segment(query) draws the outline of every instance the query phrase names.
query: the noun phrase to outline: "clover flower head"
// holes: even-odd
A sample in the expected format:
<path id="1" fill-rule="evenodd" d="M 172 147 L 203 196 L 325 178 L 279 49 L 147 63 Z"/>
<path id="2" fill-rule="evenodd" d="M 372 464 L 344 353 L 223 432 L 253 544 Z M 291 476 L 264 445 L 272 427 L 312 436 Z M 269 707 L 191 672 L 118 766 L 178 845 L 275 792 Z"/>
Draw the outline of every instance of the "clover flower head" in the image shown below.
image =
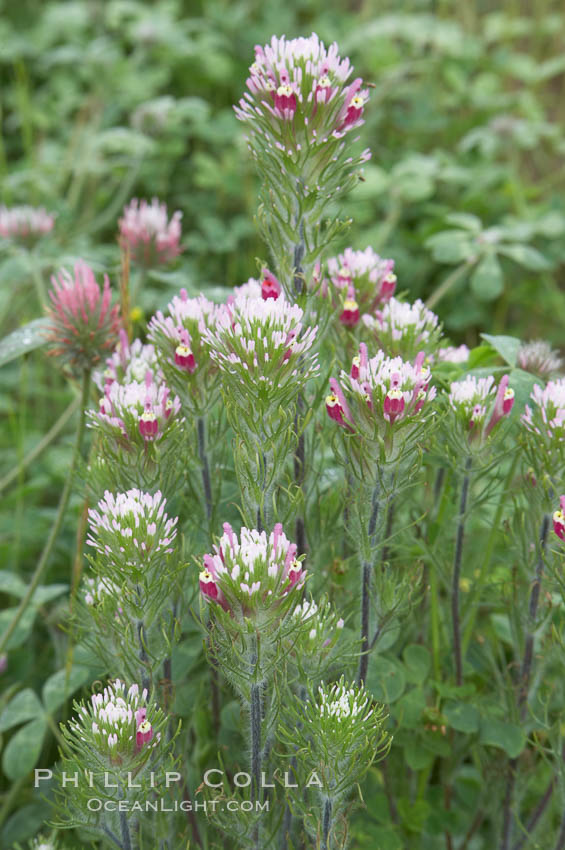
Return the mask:
<path id="1" fill-rule="evenodd" d="M 171 426 L 178 418 L 180 411 L 180 401 L 177 395 L 172 397 L 169 388 L 163 383 L 158 384 L 153 378 L 152 372 L 148 371 L 144 382 L 133 381 L 123 385 L 115 381 L 105 386 L 104 394 L 100 400 L 98 412 L 89 412 L 92 427 L 97 427 L 117 439 L 126 446 L 142 441 L 160 440 L 167 433 Z"/>
<path id="2" fill-rule="evenodd" d="M 265 532 L 242 527 L 239 537 L 226 522 L 223 527 L 224 532 L 213 552 L 204 556 L 203 567 L 199 577 L 200 590 L 204 599 L 218 604 L 235 616 L 246 616 L 257 615 L 277 608 L 288 594 L 297 592 L 303 587 L 306 573 L 296 556 L 298 547 L 287 539 L 280 524 L 276 524 L 270 535 Z"/>
<path id="3" fill-rule="evenodd" d="M 563 360 L 556 351 L 553 350 L 548 342 L 543 340 L 536 340 L 522 344 L 518 352 L 517 359 L 517 365 L 522 369 L 544 379 L 550 378 L 561 372 L 563 368 Z"/>
<path id="4" fill-rule="evenodd" d="M 182 215 L 181 211 L 176 211 L 169 220 L 166 204 L 160 202 L 154 197 L 150 204 L 144 200 L 133 199 L 124 209 L 123 217 L 119 221 L 120 234 L 123 241 L 128 247 L 132 258 L 137 262 L 148 267 L 168 262 L 176 257 L 180 253 L 181 221 Z"/>
<path id="5" fill-rule="evenodd" d="M 276 300 L 281 294 L 282 288 L 277 278 L 267 269 L 263 269 L 260 280 L 250 277 L 246 283 L 234 289 L 234 293 L 228 297 L 227 304 L 232 305 L 236 298 L 247 297 L 261 299 L 265 301 L 271 299 Z"/>
<path id="6" fill-rule="evenodd" d="M 522 416 L 522 422 L 528 431 L 543 437 L 556 445 L 563 446 L 565 439 L 565 378 L 550 380 L 544 388 L 535 383 L 530 398 L 532 405 L 526 405 L 524 414 Z"/>
<path id="7" fill-rule="evenodd" d="M 431 311 L 426 308 L 423 302 L 419 299 L 412 304 L 400 301 L 392 296 L 381 310 L 377 310 L 374 315 L 364 315 L 363 320 L 366 327 L 372 331 L 379 346 L 390 356 L 399 355 L 410 358 L 422 350 L 427 353 L 435 350 L 441 331 L 438 317 Z"/>
<path id="8" fill-rule="evenodd" d="M 112 297 L 108 277 L 104 274 L 104 285 L 102 291 L 96 280 L 92 269 L 82 261 L 76 263 L 72 274 L 67 270 L 60 271 L 58 275 L 52 277 L 53 288 L 48 292 L 52 304 L 47 311 L 50 323 L 47 333 L 51 355 L 57 356 L 74 371 L 78 373 L 96 366 L 104 355 L 115 346 L 120 328 L 119 308 L 111 304 Z"/>
<path id="9" fill-rule="evenodd" d="M 177 531 L 178 517 L 169 518 L 166 512 L 166 501 L 159 490 L 154 495 L 135 489 L 131 489 L 126 492 L 114 494 L 107 490 L 96 508 L 89 510 L 89 531 L 86 543 L 111 564 L 117 566 L 124 564 L 146 565 L 159 561 L 173 553 Z M 100 593 L 112 592 L 112 583 L 103 578 L 104 589 L 98 588 L 98 597 L 92 593 L 93 601 L 100 600 Z"/>
<path id="10" fill-rule="evenodd" d="M 141 754 L 147 756 L 153 748 L 160 746 L 161 734 L 153 728 L 161 723 L 163 716 L 162 711 L 149 703 L 147 688 L 140 691 L 138 684 L 132 684 L 129 688 L 119 679 L 106 686 L 102 692 L 93 694 L 89 702 L 85 704 L 74 704 L 78 711 L 77 717 L 69 722 L 69 730 L 71 734 L 90 744 L 99 757 L 111 766 L 116 766 L 138 761 Z"/>
<path id="11" fill-rule="evenodd" d="M 49 213 L 43 208 L 37 208 L 27 205 L 18 206 L 10 208 L 0 205 L 0 237 L 29 244 L 50 232 L 54 226 L 55 216 Z"/>
<path id="12" fill-rule="evenodd" d="M 487 438 L 502 419 L 510 414 L 514 403 L 514 392 L 508 385 L 508 375 L 502 376 L 497 388 L 494 376 L 480 377 L 469 375 L 465 379 L 451 383 L 448 401 L 458 420 L 467 431 L 470 441 L 482 441 Z"/>

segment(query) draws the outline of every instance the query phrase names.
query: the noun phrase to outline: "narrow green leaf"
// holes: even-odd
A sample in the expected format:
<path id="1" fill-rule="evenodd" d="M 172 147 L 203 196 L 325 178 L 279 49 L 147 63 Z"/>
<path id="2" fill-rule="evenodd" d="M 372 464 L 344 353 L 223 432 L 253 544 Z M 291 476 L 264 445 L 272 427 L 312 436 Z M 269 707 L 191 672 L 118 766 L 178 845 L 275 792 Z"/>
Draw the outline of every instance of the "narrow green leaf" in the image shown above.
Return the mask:
<path id="1" fill-rule="evenodd" d="M 64 669 L 57 672 L 50 676 L 43 686 L 42 696 L 45 709 L 48 713 L 53 714 L 65 701 L 70 696 L 82 685 L 90 678 L 91 672 L 88 667 L 76 666 L 71 669 L 67 682 L 67 673 Z"/>

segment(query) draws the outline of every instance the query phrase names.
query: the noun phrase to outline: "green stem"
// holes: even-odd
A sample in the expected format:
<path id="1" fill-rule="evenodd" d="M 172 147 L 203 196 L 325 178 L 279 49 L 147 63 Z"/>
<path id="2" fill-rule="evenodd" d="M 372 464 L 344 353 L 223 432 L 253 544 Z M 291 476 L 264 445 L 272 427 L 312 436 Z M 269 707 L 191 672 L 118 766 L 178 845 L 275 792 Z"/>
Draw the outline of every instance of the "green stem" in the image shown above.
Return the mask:
<path id="1" fill-rule="evenodd" d="M 38 443 L 23 459 L 19 464 L 0 480 L 0 493 L 17 480 L 22 472 L 35 461 L 59 434 L 65 426 L 78 407 L 79 403 L 79 399 L 75 398 L 51 428 Z"/>
<path id="2" fill-rule="evenodd" d="M 9 626 L 0 639 L 0 654 L 4 650 L 28 607 L 48 565 L 49 559 L 63 522 L 64 517 L 69 500 L 77 464 L 81 453 L 85 430 L 86 410 L 88 403 L 91 377 L 90 370 L 86 370 L 83 375 L 80 418 L 77 429 L 75 444 L 68 475 L 59 503 L 56 518 L 27 591 L 20 604 Z"/>
<path id="3" fill-rule="evenodd" d="M 456 678 L 457 687 L 463 686 L 463 670 L 461 644 L 459 605 L 459 589 L 464 537 L 467 503 L 470 481 L 471 457 L 467 457 L 465 468 L 465 474 L 462 486 L 456 542 L 453 574 L 451 606 L 452 610 L 453 644 Z"/>
<path id="4" fill-rule="evenodd" d="M 449 275 L 443 281 L 434 291 L 425 303 L 427 308 L 432 309 L 447 293 L 466 273 L 472 264 L 467 262 L 458 267 Z"/>
<path id="5" fill-rule="evenodd" d="M 332 820 L 332 801 L 330 798 L 326 798 L 324 803 L 322 829 L 322 850 L 329 850 L 329 839 Z"/>
<path id="6" fill-rule="evenodd" d="M 492 525 L 477 581 L 475 583 L 468 598 L 467 607 L 469 618 L 463 634 L 462 647 L 462 654 L 465 658 L 469 646 L 479 608 L 475 603 L 479 598 L 486 578 L 490 573 L 489 568 L 500 529 L 503 511 L 506 504 L 506 495 L 514 474 L 518 458 L 516 454 L 512 463 L 503 487 L 501 496 Z"/>

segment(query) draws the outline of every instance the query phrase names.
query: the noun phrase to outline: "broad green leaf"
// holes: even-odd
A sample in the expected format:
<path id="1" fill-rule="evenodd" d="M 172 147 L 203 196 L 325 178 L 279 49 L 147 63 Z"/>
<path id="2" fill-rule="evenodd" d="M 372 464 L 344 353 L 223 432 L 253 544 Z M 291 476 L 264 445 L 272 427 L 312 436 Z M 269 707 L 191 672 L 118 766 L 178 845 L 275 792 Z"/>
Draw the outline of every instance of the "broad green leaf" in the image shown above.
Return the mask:
<path id="1" fill-rule="evenodd" d="M 446 217 L 446 221 L 451 224 L 469 231 L 475 234 L 479 234 L 481 231 L 483 226 L 481 221 L 477 216 L 466 213 L 451 213 Z"/>
<path id="2" fill-rule="evenodd" d="M 7 645 L 7 649 L 13 649 L 20 646 L 27 638 L 30 632 L 37 613 L 37 608 L 33 606 L 29 606 L 23 614 L 10 639 Z M 18 609 L 17 606 L 0 612 L 0 635 L 1 637 L 10 625 Z"/>
<path id="3" fill-rule="evenodd" d="M 459 263 L 468 259 L 473 255 L 473 242 L 469 233 L 459 230 L 450 230 L 438 233 L 427 239 L 425 244 L 432 252 L 434 259 L 439 262 L 448 264 Z"/>
<path id="4" fill-rule="evenodd" d="M 516 244 L 512 245 L 504 245 L 499 248 L 499 252 L 525 268 L 535 271 L 542 271 L 550 268 L 551 264 L 547 258 L 540 252 L 536 249 L 528 245 L 522 244 Z"/>
<path id="5" fill-rule="evenodd" d="M 431 811 L 431 807 L 429 803 L 422 799 L 413 800 L 401 797 L 396 801 L 399 814 L 405 827 L 410 831 L 420 833 L 423 829 L 426 821 Z"/>
<path id="6" fill-rule="evenodd" d="M 16 847 L 16 842 L 24 842 L 36 834 L 44 822 L 52 812 L 51 804 L 48 802 L 38 797 L 34 802 L 19 808 L 6 822 L 1 834 L 0 846 L 8 848 Z"/>
<path id="7" fill-rule="evenodd" d="M 34 768 L 40 755 L 47 726 L 47 722 L 44 715 L 23 726 L 11 739 L 4 750 L 2 763 L 5 775 L 13 781 L 24 776 Z"/>
<path id="8" fill-rule="evenodd" d="M 499 261 L 494 253 L 486 254 L 476 267 L 471 277 L 470 285 L 473 292 L 479 300 L 486 301 L 490 301 L 495 299 L 503 292 L 504 286 L 504 279 L 501 267 Z"/>
<path id="9" fill-rule="evenodd" d="M 20 577 L 7 570 L 0 570 L 0 591 L 4 594 L 20 598 L 24 596 L 27 588 L 25 584 Z"/>
<path id="10" fill-rule="evenodd" d="M 41 586 L 37 588 L 33 595 L 31 602 L 36 605 L 41 605 L 58 597 L 67 592 L 69 588 L 68 584 L 56 583 L 56 584 Z"/>
<path id="11" fill-rule="evenodd" d="M 473 733 L 478 731 L 480 720 L 480 714 L 477 708 L 471 704 L 460 702 L 448 703 L 442 707 L 442 712 L 446 717 L 450 726 L 455 730 L 466 733 Z"/>
<path id="12" fill-rule="evenodd" d="M 418 735 L 412 734 L 412 739 L 407 742 L 403 749 L 406 764 L 413 770 L 423 770 L 431 766 L 435 757 L 433 752 L 424 746 Z"/>
<path id="13" fill-rule="evenodd" d="M 516 417 L 522 414 L 535 384 L 542 384 L 541 379 L 523 370 L 516 368 L 509 373 L 509 385 L 514 391 L 515 397 L 512 415 Z"/>
<path id="14" fill-rule="evenodd" d="M 0 367 L 11 361 L 45 344 L 46 344 L 46 330 L 50 324 L 48 318 L 38 318 L 19 328 L 0 341 Z"/>
<path id="15" fill-rule="evenodd" d="M 521 728 L 517 725 L 486 716 L 481 718 L 480 729 L 480 740 L 482 744 L 499 748 L 505 751 L 510 758 L 517 758 L 522 751 L 526 743 L 526 738 Z"/>
<path id="16" fill-rule="evenodd" d="M 424 682 L 428 675 L 431 665 L 431 659 L 429 651 L 426 647 L 414 644 L 406 647 L 403 655 L 406 671 L 406 677 L 408 681 L 418 684 Z"/>
<path id="17" fill-rule="evenodd" d="M 8 705 L 4 709 L 0 717 L 0 733 L 22 723 L 37 717 L 43 715 L 43 709 L 40 700 L 32 689 L 28 688 L 15 695 Z"/>
<path id="18" fill-rule="evenodd" d="M 487 334 L 481 334 L 481 337 L 492 346 L 509 365 L 514 367 L 516 364 L 518 352 L 521 346 L 521 342 L 518 338 L 502 335 L 494 336 Z"/>
<path id="19" fill-rule="evenodd" d="M 368 690 L 372 693 L 375 699 L 386 704 L 392 703 L 400 697 L 404 690 L 406 682 L 404 673 L 399 664 L 381 656 L 376 656 L 370 660 L 366 685 Z"/>
<path id="20" fill-rule="evenodd" d="M 411 729 L 420 728 L 422 721 L 422 716 L 426 706 L 426 700 L 422 688 L 417 687 L 410 690 L 402 695 L 395 705 L 394 712 L 394 718 L 400 728 Z"/>
<path id="21" fill-rule="evenodd" d="M 91 671 L 87 667 L 76 666 L 71 669 L 67 682 L 67 674 L 66 670 L 60 670 L 50 676 L 43 686 L 42 696 L 45 709 L 48 713 L 53 714 L 65 701 L 70 696 L 83 684 L 91 677 Z"/>

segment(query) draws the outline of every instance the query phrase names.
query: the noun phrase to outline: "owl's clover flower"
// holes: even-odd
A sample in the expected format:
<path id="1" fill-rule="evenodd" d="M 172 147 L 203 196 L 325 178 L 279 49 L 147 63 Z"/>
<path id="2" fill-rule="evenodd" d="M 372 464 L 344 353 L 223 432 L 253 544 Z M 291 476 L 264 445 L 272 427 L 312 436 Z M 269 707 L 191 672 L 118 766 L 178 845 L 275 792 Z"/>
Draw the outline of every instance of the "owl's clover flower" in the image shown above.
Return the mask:
<path id="1" fill-rule="evenodd" d="M 104 355 L 115 346 L 120 328 L 119 308 L 111 304 L 112 298 L 108 277 L 104 274 L 104 284 L 102 292 L 91 268 L 82 261 L 75 263 L 73 274 L 66 270 L 61 270 L 58 275 L 52 277 L 53 288 L 49 292 L 51 304 L 47 312 L 50 322 L 47 332 L 47 337 L 50 344 L 50 354 L 58 357 L 76 373 L 91 369 L 98 364 Z"/>
<path id="2" fill-rule="evenodd" d="M 215 328 L 206 331 L 205 337 L 212 358 L 223 374 L 225 390 L 236 396 L 248 407 L 252 398 L 261 410 L 283 403 L 296 396 L 301 385 L 318 371 L 316 356 L 311 351 L 317 332 L 317 327 L 303 328 L 303 311 L 298 305 L 289 303 L 282 295 L 276 299 L 265 300 L 239 294 L 230 303 L 222 306 L 218 313 Z"/>
<path id="3" fill-rule="evenodd" d="M 428 388 L 431 375 L 429 367 L 423 365 L 424 351 L 418 355 L 413 365 L 404 361 L 400 357 L 387 358 L 382 350 L 369 360 L 366 345 L 361 343 L 358 356 L 354 357 L 350 373 L 342 372 L 339 381 L 330 378 L 331 393 L 326 399 L 326 406 L 329 417 L 351 431 L 374 437 L 374 432 L 392 429 L 401 423 L 407 423 L 417 418 L 425 404 L 433 400 L 436 394 L 435 387 Z"/>
<path id="4" fill-rule="evenodd" d="M 508 385 L 510 378 L 506 375 L 501 378 L 497 388 L 494 376 L 479 378 L 475 376 L 468 376 L 464 379 L 451 384 L 448 399 L 451 408 L 454 412 L 457 420 L 468 437 L 469 442 L 483 442 L 492 432 L 502 419 L 510 414 L 514 404 L 514 392 Z"/>
<path id="5" fill-rule="evenodd" d="M 10 208 L 3 205 L 0 208 L 0 237 L 29 244 L 50 232 L 54 226 L 55 216 L 49 213 L 43 208 L 37 208 L 27 205 L 18 206 Z"/>
<path id="6" fill-rule="evenodd" d="M 157 384 L 153 379 L 152 373 L 148 371 L 144 382 L 133 381 L 126 384 L 120 384 L 115 381 L 105 386 L 103 396 L 100 400 L 98 412 L 89 411 L 91 427 L 98 428 L 126 447 L 144 442 L 161 440 L 178 418 L 181 403 L 177 395 L 172 397 L 169 388 L 164 384 Z"/>
<path id="7" fill-rule="evenodd" d="M 413 358 L 420 350 L 429 353 L 435 351 L 441 332 L 438 318 L 433 312 L 426 308 L 423 302 L 419 299 L 412 304 L 403 302 L 391 297 L 381 310 L 377 310 L 374 315 L 363 315 L 363 321 L 366 327 L 372 332 L 377 343 L 389 357 L 398 355 L 408 358 Z"/>
<path id="8" fill-rule="evenodd" d="M 565 541 L 565 495 L 560 496 L 560 508 L 553 513 L 553 525 L 554 531 L 559 538 Z"/>
<path id="9" fill-rule="evenodd" d="M 159 490 L 154 495 L 135 489 L 131 489 L 126 492 L 114 494 L 107 490 L 96 508 L 88 510 L 89 530 L 86 543 L 113 568 L 130 565 L 143 568 L 160 563 L 168 556 L 174 552 L 178 518 L 168 516 L 166 512 L 166 501 Z M 110 586 L 104 585 L 104 592 L 111 592 Z"/>
<path id="10" fill-rule="evenodd" d="M 128 246 L 131 257 L 141 265 L 148 267 L 169 262 L 180 253 L 181 222 L 182 212 L 176 211 L 169 221 L 166 204 L 160 203 L 157 198 L 153 198 L 151 204 L 144 200 L 133 199 L 124 209 L 123 217 L 119 221 L 121 239 Z"/>
<path id="11" fill-rule="evenodd" d="M 160 370 L 154 346 L 150 344 L 144 344 L 139 338 L 130 343 L 125 329 L 121 329 L 119 335 L 119 342 L 114 352 L 106 361 L 106 368 L 102 371 L 98 371 L 94 376 L 94 382 L 102 392 L 105 386 L 115 381 L 121 384 L 126 384 L 134 381 L 143 382 L 149 372 L 158 384 L 164 379 Z"/>
<path id="12" fill-rule="evenodd" d="M 325 280 L 322 287 L 323 294 L 327 293 L 331 284 L 334 302 L 339 295 L 341 308 L 340 320 L 342 324 L 352 327 L 358 324 L 360 317 L 367 313 L 373 313 L 377 307 L 385 304 L 394 294 L 397 280 L 394 274 L 394 261 L 390 259 L 383 259 L 369 246 L 364 251 L 347 248 L 342 254 L 328 260 L 329 283 Z"/>
<path id="13" fill-rule="evenodd" d="M 234 303 L 236 298 L 247 297 L 261 299 L 265 301 L 271 299 L 276 300 L 281 294 L 282 288 L 277 278 L 267 269 L 263 269 L 260 280 L 250 277 L 246 283 L 240 286 L 234 288 L 233 294 L 228 297 L 226 302 L 228 306 Z"/>
<path id="14" fill-rule="evenodd" d="M 89 746 L 104 766 L 124 768 L 144 762 L 152 750 L 160 745 L 164 715 L 161 709 L 149 702 L 147 689 L 140 690 L 138 684 L 132 684 L 129 688 L 119 679 L 106 686 L 102 692 L 93 694 L 88 703 L 74 704 L 78 716 L 70 722 L 65 730 L 67 739 L 78 738 Z"/>
<path id="15" fill-rule="evenodd" d="M 340 617 L 338 618 L 330 603 L 319 606 L 313 599 L 306 599 L 302 603 L 297 605 L 293 612 L 293 616 L 304 623 L 308 626 L 308 637 L 309 641 L 318 643 L 322 639 L 324 648 L 332 643 L 336 631 L 341 631 L 344 626 L 344 620 Z"/>
<path id="16" fill-rule="evenodd" d="M 87 577 L 84 581 L 83 595 L 85 603 L 89 606 L 93 606 L 99 603 L 107 596 L 118 598 L 120 592 L 120 588 L 108 578 L 98 578 Z"/>
<path id="17" fill-rule="evenodd" d="M 343 680 L 330 686 L 322 685 L 318 687 L 318 708 L 321 718 L 335 720 L 338 724 L 344 721 L 364 723 L 368 721 L 374 713 L 374 706 L 371 698 L 364 690 L 352 687 L 348 687 Z"/>
<path id="18" fill-rule="evenodd" d="M 550 378 L 562 371 L 563 367 L 563 360 L 556 351 L 552 349 L 549 343 L 543 340 L 536 340 L 522 344 L 518 352 L 517 359 L 517 365 L 524 370 L 545 379 Z"/>
<path id="19" fill-rule="evenodd" d="M 327 49 L 314 32 L 309 38 L 286 39 L 273 36 L 269 45 L 255 47 L 255 61 L 250 68 L 250 76 L 247 81 L 248 92 L 235 109 L 236 116 L 244 122 L 255 123 L 271 136 L 277 146 L 284 148 L 291 146 L 298 151 L 304 146 L 324 145 L 329 135 L 338 138 L 362 124 L 362 115 L 369 95 L 359 78 L 348 84 L 353 69 L 348 58 L 341 60 L 336 42 Z"/>
<path id="20" fill-rule="evenodd" d="M 525 412 L 522 417 L 522 421 L 528 430 L 541 436 L 546 436 L 551 442 L 562 443 L 565 439 L 565 378 L 549 381 L 544 389 L 535 383 L 530 398 L 534 405 L 526 405 Z"/>
<path id="21" fill-rule="evenodd" d="M 200 589 L 204 599 L 220 605 L 239 621 L 242 617 L 257 616 L 277 609 L 288 594 L 300 592 L 305 580 L 306 573 L 297 557 L 297 546 L 286 538 L 280 522 L 268 536 L 266 532 L 242 527 L 239 537 L 226 522 L 223 527 L 224 532 L 213 552 L 204 556 L 202 570 L 199 576 Z"/>

